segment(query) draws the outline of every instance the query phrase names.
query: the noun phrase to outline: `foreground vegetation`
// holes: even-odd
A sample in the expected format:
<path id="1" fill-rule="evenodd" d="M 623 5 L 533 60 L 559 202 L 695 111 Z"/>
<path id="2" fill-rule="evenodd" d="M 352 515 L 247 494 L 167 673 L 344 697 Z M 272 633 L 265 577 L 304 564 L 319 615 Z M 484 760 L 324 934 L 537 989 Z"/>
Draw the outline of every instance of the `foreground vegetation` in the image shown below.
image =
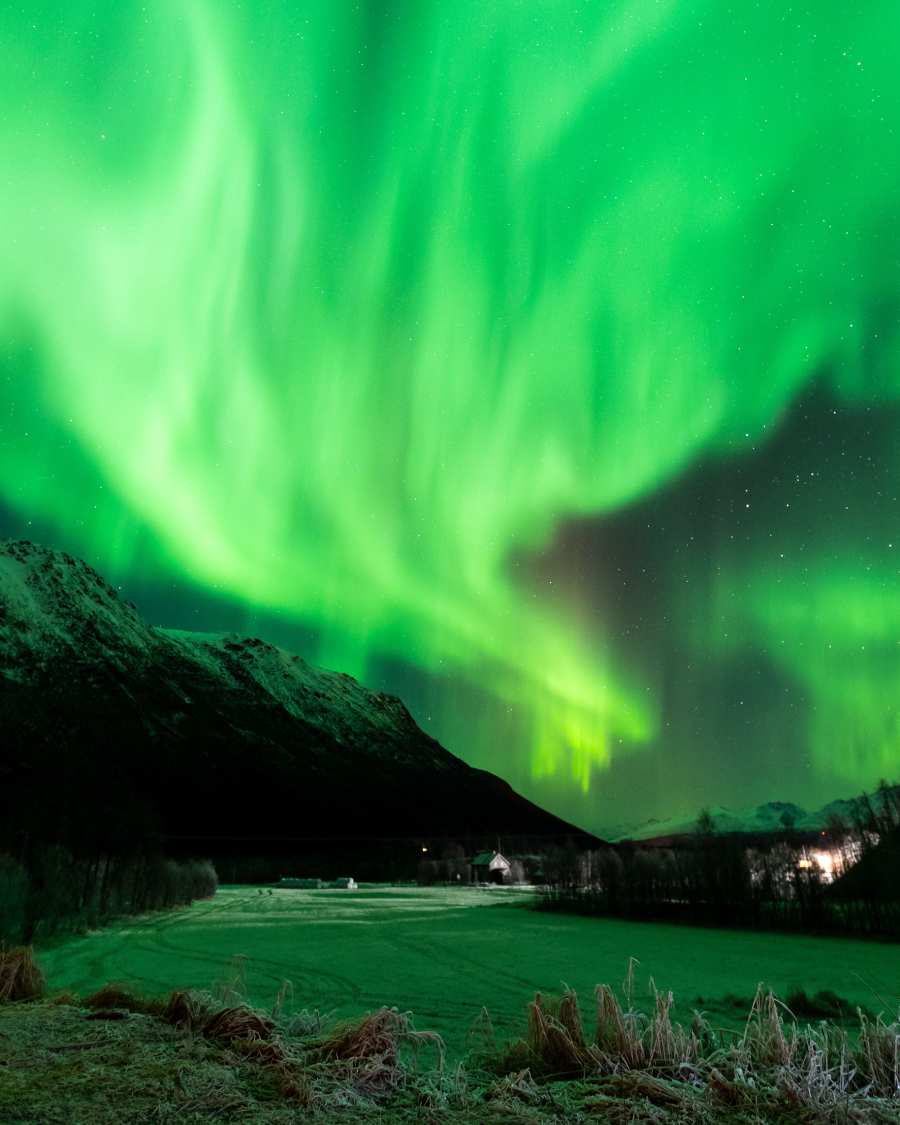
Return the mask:
<path id="1" fill-rule="evenodd" d="M 371 1116 L 390 1121 L 529 1122 L 573 1121 L 737 1123 L 896 1122 L 900 1113 L 900 1023 L 860 1015 L 855 1035 L 826 1021 L 813 1028 L 801 1026 L 773 993 L 757 992 L 740 1034 L 722 1033 L 697 1014 L 688 1028 L 671 1020 L 672 993 L 657 993 L 651 1015 L 635 1010 L 630 970 L 620 998 L 607 984 L 596 988 L 594 1011 L 586 1021 L 571 989 L 558 998 L 534 997 L 518 1038 L 500 1045 L 485 1012 L 476 1023 L 466 1059 L 448 1066 L 442 1040 L 436 1033 L 415 1030 L 411 1015 L 385 1006 L 354 1020 L 329 1025 L 316 1011 L 297 1010 L 285 984 L 268 1010 L 254 1009 L 241 999 L 242 965 L 213 992 L 180 991 L 152 1000 L 112 985 L 80 999 L 68 993 L 43 1000 L 43 980 L 27 948 L 0 955 L 0 1119 L 11 1125 L 109 1125 L 126 1122 L 198 1123 L 208 1121 L 273 1123 L 295 1121 L 298 1111 L 322 1121 L 351 1121 Z"/>

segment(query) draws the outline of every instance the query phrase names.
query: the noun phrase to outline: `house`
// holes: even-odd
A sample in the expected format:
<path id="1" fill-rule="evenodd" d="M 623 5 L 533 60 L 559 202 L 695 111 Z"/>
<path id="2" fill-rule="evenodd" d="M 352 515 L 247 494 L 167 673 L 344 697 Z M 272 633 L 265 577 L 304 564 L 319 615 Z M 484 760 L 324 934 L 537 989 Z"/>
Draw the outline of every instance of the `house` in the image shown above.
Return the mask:
<path id="1" fill-rule="evenodd" d="M 498 884 L 504 884 L 509 880 L 511 864 L 499 851 L 486 851 L 474 856 L 471 861 L 472 877 L 474 882 L 490 882 Z"/>
<path id="2" fill-rule="evenodd" d="M 287 888 L 300 889 L 321 889 L 324 885 L 323 880 L 319 878 L 282 877 L 279 882 L 278 886 Z"/>
<path id="3" fill-rule="evenodd" d="M 358 885 L 353 877 L 339 877 L 330 883 L 330 887 L 337 889 L 347 889 L 349 890 L 358 889 Z"/>

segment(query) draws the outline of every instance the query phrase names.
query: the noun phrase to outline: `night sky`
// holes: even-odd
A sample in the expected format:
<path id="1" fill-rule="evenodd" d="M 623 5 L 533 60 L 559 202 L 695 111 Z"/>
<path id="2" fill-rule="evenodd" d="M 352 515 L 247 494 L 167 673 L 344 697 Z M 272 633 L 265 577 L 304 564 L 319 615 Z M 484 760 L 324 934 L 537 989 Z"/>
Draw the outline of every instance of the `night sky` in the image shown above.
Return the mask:
<path id="1" fill-rule="evenodd" d="M 879 0 L 860 6 L 679 0 L 403 0 L 66 0 L 33 0 L 0 8 L 0 530 L 83 554 L 159 625 L 253 632 L 404 697 L 423 726 L 467 760 L 500 773 L 533 799 L 587 827 L 776 798 L 813 806 L 900 774 L 900 97 L 896 56 L 900 8 Z"/>

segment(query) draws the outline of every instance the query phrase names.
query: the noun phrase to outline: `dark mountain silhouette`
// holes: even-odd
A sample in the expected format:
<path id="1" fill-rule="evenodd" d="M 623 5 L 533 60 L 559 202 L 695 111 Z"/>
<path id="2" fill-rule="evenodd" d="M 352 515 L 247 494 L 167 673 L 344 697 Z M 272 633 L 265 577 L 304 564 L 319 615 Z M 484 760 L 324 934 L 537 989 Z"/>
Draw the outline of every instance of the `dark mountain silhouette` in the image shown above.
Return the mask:
<path id="1" fill-rule="evenodd" d="M 259 639 L 180 632 L 151 627 L 101 576 L 80 559 L 21 540 L 0 544 L 0 813 L 6 837 L 50 839 L 83 850 L 138 847 L 152 837 L 171 850 L 222 850 L 215 842 L 229 839 L 258 853 L 288 839 L 552 837 L 590 844 L 594 839 L 519 796 L 502 779 L 464 764 L 419 728 L 399 699 L 369 690 L 347 675 L 320 670 Z"/>
<path id="2" fill-rule="evenodd" d="M 863 900 L 876 903 L 900 902 L 900 825 L 882 837 L 875 846 L 865 852 L 860 860 L 837 880 L 831 890 L 833 898 L 849 900 Z"/>

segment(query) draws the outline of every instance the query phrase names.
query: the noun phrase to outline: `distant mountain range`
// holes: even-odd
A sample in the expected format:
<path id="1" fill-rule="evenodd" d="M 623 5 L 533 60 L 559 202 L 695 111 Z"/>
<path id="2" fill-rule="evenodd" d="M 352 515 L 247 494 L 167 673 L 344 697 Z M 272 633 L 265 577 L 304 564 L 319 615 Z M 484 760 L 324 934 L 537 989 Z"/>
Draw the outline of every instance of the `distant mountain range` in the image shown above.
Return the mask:
<path id="1" fill-rule="evenodd" d="M 83 848 L 136 847 L 149 836 L 190 851 L 207 853 L 224 838 L 249 851 L 276 847 L 278 840 L 313 837 L 370 838 L 538 836 L 595 840 L 518 795 L 500 778 L 467 765 L 422 731 L 398 698 L 369 690 L 347 675 L 315 668 L 299 657 L 257 639 L 153 628 L 85 561 L 23 541 L 0 543 L 0 830 L 6 837 L 53 839 Z"/>
<path id="2" fill-rule="evenodd" d="M 791 802 L 773 801 L 751 808 L 733 809 L 716 805 L 708 810 L 713 819 L 716 832 L 723 834 L 734 833 L 761 835 L 782 832 L 789 828 L 802 832 L 813 832 L 821 830 L 836 819 L 849 826 L 853 824 L 859 808 L 860 797 L 833 800 L 816 811 L 808 811 Z M 626 840 L 642 841 L 686 835 L 696 832 L 698 813 L 690 817 L 679 816 L 667 819 L 651 819 L 635 824 L 620 824 L 611 827 L 602 834 L 611 842 Z M 875 792 L 870 798 L 876 810 L 880 810 L 880 796 Z"/>

